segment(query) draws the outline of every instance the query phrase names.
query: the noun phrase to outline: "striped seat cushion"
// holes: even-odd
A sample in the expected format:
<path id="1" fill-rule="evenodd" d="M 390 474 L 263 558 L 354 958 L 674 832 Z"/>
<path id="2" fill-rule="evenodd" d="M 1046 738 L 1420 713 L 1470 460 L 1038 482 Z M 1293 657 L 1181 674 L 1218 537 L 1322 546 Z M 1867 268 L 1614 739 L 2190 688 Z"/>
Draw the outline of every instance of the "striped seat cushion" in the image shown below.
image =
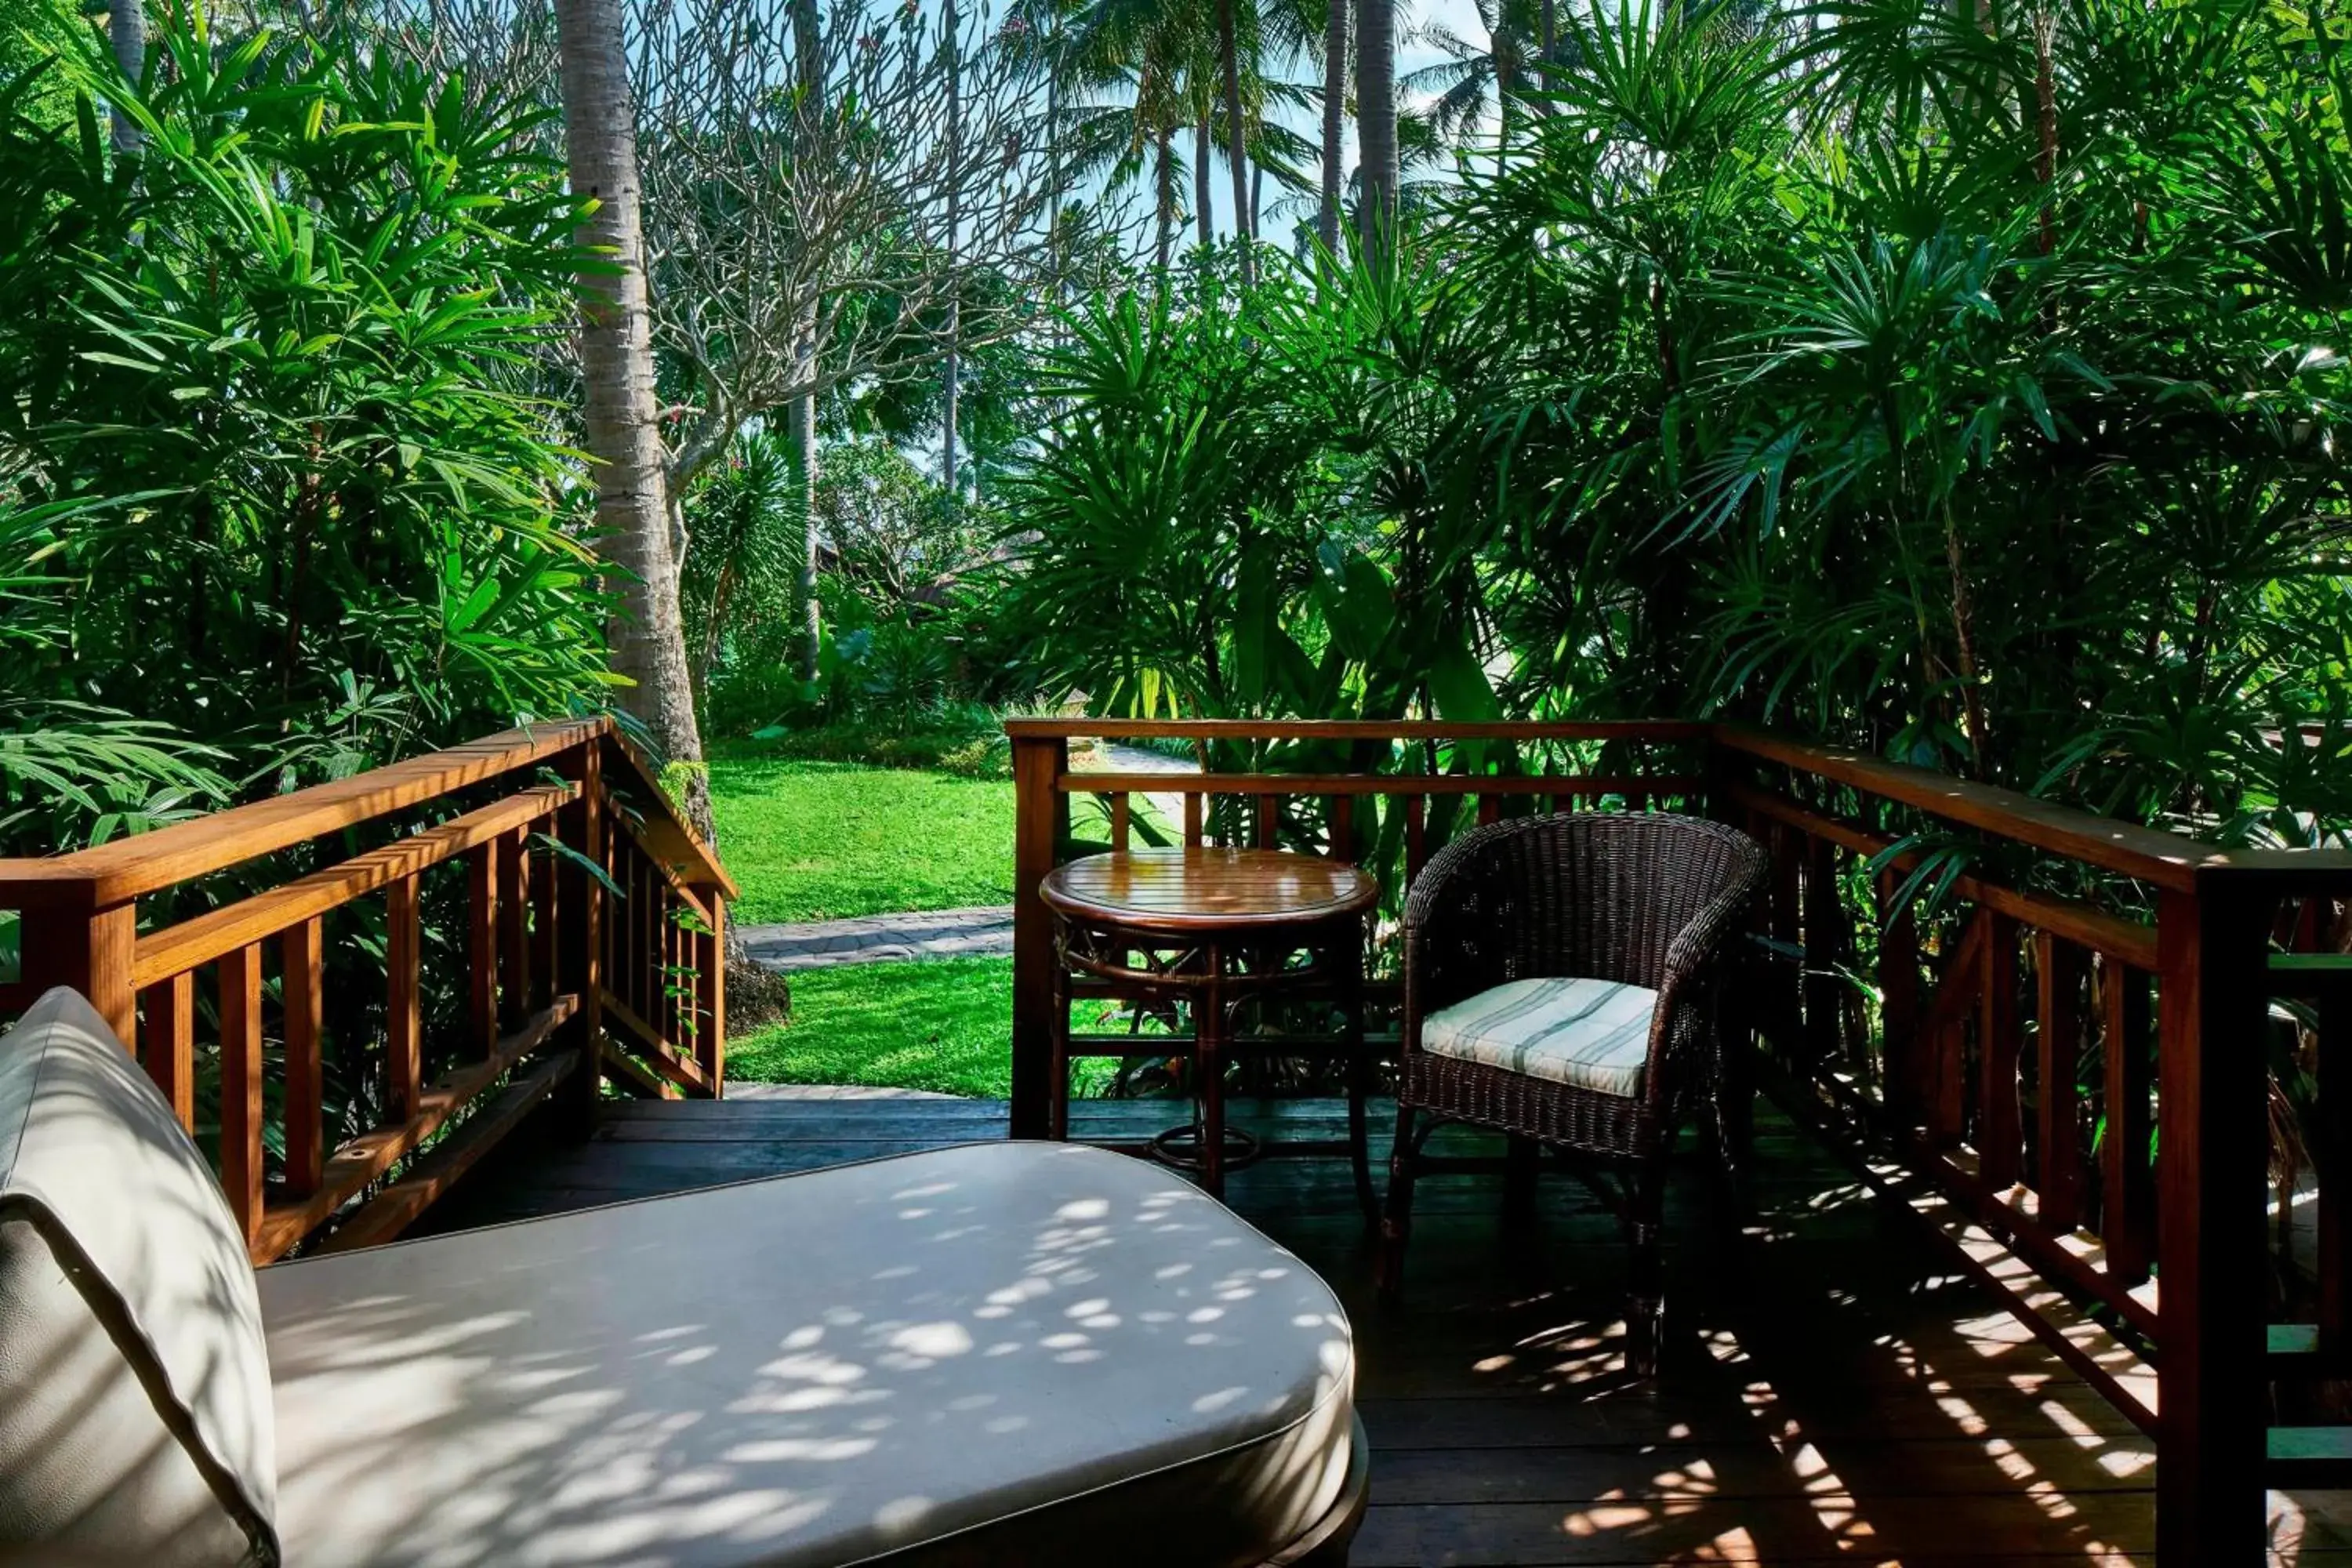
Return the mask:
<path id="1" fill-rule="evenodd" d="M 1587 977 L 1520 979 L 1484 992 L 1426 1016 L 1421 1044 L 1429 1052 L 1592 1091 L 1628 1098 L 1639 1093 L 1658 993 L 1635 985 Z"/>

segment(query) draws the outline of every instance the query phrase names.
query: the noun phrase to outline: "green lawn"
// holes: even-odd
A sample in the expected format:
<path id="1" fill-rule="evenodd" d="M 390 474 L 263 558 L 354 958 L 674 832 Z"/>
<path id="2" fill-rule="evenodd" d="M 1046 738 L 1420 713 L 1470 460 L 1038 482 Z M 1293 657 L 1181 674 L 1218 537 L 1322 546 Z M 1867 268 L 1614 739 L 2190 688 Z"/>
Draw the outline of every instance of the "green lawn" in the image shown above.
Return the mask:
<path id="1" fill-rule="evenodd" d="M 971 958 L 928 962 L 896 962 L 803 971 L 790 976 L 793 1012 L 791 1020 L 728 1042 L 728 1077 L 766 1082 L 852 1084 L 918 1089 L 982 1098 L 1004 1099 L 1010 1093 L 1011 960 L 1004 958 Z"/>
<path id="2" fill-rule="evenodd" d="M 788 1023 L 763 1028 L 729 1042 L 727 1070 L 730 1079 L 766 1082 L 854 1084 L 925 1089 L 979 1098 L 1003 1099 L 1010 1094 L 1011 960 L 1007 958 L 971 958 L 922 962 L 896 962 L 803 971 L 792 975 L 793 1016 Z M 1085 1064 L 1078 1075 L 1080 1092 L 1097 1092 L 1116 1068 L 1107 1060 Z"/>
<path id="3" fill-rule="evenodd" d="M 743 923 L 795 922 L 887 912 L 1010 902 L 1013 826 L 1013 787 L 1009 781 L 970 779 L 942 773 L 833 763 L 720 757 L 709 763 L 713 809 L 722 858 L 744 894 L 729 913 Z"/>

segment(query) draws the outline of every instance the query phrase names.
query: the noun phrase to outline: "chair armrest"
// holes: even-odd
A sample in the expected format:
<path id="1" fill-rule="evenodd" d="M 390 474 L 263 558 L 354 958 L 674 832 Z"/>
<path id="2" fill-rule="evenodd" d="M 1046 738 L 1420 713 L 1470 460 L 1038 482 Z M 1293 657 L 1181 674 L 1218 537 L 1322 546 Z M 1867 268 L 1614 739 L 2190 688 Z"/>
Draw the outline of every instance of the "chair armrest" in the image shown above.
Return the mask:
<path id="1" fill-rule="evenodd" d="M 1741 914 L 1764 884 L 1769 869 L 1761 852 L 1747 857 L 1735 878 L 1700 908 L 1675 935 L 1667 948 L 1664 978 L 1654 1016 L 1645 1095 L 1654 1107 L 1664 1110 L 1669 1079 L 1688 1067 L 1680 1058 L 1712 1031 L 1716 985 L 1720 978 L 1720 960 L 1727 940 L 1737 931 Z"/>

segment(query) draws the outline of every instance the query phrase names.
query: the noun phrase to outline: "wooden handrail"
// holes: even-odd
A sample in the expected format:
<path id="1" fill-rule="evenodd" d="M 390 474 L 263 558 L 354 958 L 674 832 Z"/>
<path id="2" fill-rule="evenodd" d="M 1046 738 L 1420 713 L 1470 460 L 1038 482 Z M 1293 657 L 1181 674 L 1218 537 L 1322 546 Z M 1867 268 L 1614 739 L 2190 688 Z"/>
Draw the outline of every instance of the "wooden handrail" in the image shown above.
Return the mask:
<path id="1" fill-rule="evenodd" d="M 516 773 L 542 766 L 589 740 L 604 740 L 642 784 L 651 812 L 643 828 L 653 847 L 691 885 L 718 887 L 730 900 L 740 894 L 714 853 L 678 816 L 648 763 L 609 719 L 602 716 L 527 726 L 474 742 L 56 858 L 0 859 L 0 881 L 28 906 L 60 898 L 103 907 L 136 899 Z"/>
<path id="2" fill-rule="evenodd" d="M 1186 794 L 1302 796 L 1336 795 L 1566 795 L 1591 796 L 1635 793 L 1697 793 L 1703 782 L 1692 775 L 1632 775 L 1409 773 L 1305 774 L 1084 772 L 1065 774 L 1057 786 L 1064 794 Z"/>
<path id="3" fill-rule="evenodd" d="M 646 758 L 617 731 L 613 731 L 610 752 L 625 761 L 646 797 L 657 807 L 654 815 L 639 825 L 638 835 L 659 861 L 670 868 L 675 881 L 683 886 L 717 888 L 721 897 L 730 901 L 740 898 L 740 889 L 713 851 L 681 817 Z"/>
<path id="4" fill-rule="evenodd" d="M 1965 873 L 1954 879 L 1952 890 L 1958 898 L 1980 904 L 2149 972 L 2157 967 L 2158 942 L 2154 926 L 2120 918 L 2074 900 L 2014 889 Z M 1732 784 L 1724 792 L 1728 802 L 1857 854 L 1874 858 L 1894 847 L 1895 839 L 1828 817 L 1767 791 Z M 1895 870 L 1907 874 L 1919 864 L 1920 857 L 1915 853 L 1896 857 L 1890 864 Z"/>
<path id="5" fill-rule="evenodd" d="M 1750 728 L 1727 724 L 1717 727 L 1713 739 L 1720 746 L 1838 784 L 2100 868 L 2177 891 L 2192 889 L 2200 868 L 2227 863 L 2226 852 L 2183 836 L 2102 816 L 2000 786 L 1977 783 L 1850 750 L 1787 740 Z"/>
<path id="6" fill-rule="evenodd" d="M 278 933 L 398 880 L 403 880 L 515 830 L 547 818 L 578 794 L 574 786 L 556 785 L 532 788 L 277 888 L 211 911 L 140 940 L 131 982 L 137 991 L 216 960 L 226 952 Z"/>
<path id="7" fill-rule="evenodd" d="M 1452 721 L 1438 720 L 1133 720 L 1057 718 L 1007 719 L 1003 730 L 1013 742 L 1149 739 L 1285 742 L 1337 741 L 1702 742 L 1782 765 L 2158 888 L 2187 890 L 2201 869 L 2257 869 L 2273 875 L 2339 875 L 2352 871 L 2352 850 L 2283 851 L 2221 848 L 2174 833 L 2113 819 L 1998 785 L 1980 784 L 1843 748 L 1795 741 L 1741 724 L 1681 720 Z M 1094 792 L 1176 793 L 1180 786 L 1161 780 L 1148 786 L 1122 773 L 1111 782 L 1066 786 Z M 1241 775 L 1209 775 L 1197 786 L 1207 793 L 1250 793 Z M 1375 787 L 1326 781 L 1285 793 L 1379 793 Z M 1468 788 L 1437 784 L 1432 793 Z M 1489 789 L 1521 789 L 1497 783 Z"/>
<path id="8" fill-rule="evenodd" d="M 1004 731 L 1014 741 L 1095 739 L 1485 741 L 1689 741 L 1706 739 L 1713 726 L 1703 721 L 1452 721 L 1441 720 L 1150 720 L 1017 718 L 1004 721 Z"/>
<path id="9" fill-rule="evenodd" d="M 0 908 L 21 911 L 21 979 L 0 988 L 0 1008 L 19 1008 L 52 984 L 79 988 L 148 1069 L 185 1128 L 196 1129 L 198 982 L 212 970 L 218 1001 L 219 1170 L 255 1262 L 266 1262 L 343 1223 L 366 1240 L 389 1239 L 561 1082 L 574 1119 L 593 1116 L 598 1082 L 636 1083 L 632 1047 L 653 1052 L 690 1093 L 718 1095 L 723 1078 L 725 902 L 736 887 L 609 718 L 532 726 L 68 856 L 0 861 Z M 461 1037 L 427 1041 L 422 917 L 427 872 L 463 866 L 454 935 L 465 958 Z M 385 989 L 380 1035 L 366 1008 L 329 1006 L 331 914 L 373 894 L 383 898 Z M 325 1049 L 345 1052 L 338 1082 L 363 1085 L 373 1076 L 354 1056 L 380 1041 L 386 1054 L 382 1110 L 344 1118 L 375 1122 L 335 1145 Z M 178 922 L 141 924 L 142 897 L 238 868 L 262 889 Z M 339 832 L 380 824 L 376 846 L 336 859 Z M 306 874 L 273 869 L 268 856 L 316 845 Z M 625 992 L 635 1004 L 612 1038 L 602 1003 Z M 426 1150 L 464 1116 L 461 1145 Z M 616 904 L 602 889 L 617 873 L 631 896 Z M 274 952 L 279 984 L 274 1006 L 263 971 Z M 446 1068 L 430 1086 L 423 1080 L 428 1053 Z M 615 811 L 614 782 L 626 785 L 629 812 Z M 418 1156 L 433 1162 L 374 1189 Z"/>
<path id="10" fill-rule="evenodd" d="M 53 858 L 0 860 L 0 885 L 28 901 L 51 889 L 99 907 L 119 904 L 446 796 L 469 786 L 542 765 L 588 741 L 614 735 L 612 720 L 600 717 L 525 727 L 468 743 Z"/>

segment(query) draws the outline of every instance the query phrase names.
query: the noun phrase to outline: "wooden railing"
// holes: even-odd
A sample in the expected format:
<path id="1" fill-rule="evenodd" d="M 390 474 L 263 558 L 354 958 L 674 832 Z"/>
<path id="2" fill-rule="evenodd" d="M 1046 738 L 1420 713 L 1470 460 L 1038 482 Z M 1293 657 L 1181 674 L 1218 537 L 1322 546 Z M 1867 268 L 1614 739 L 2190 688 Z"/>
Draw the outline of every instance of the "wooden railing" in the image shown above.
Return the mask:
<path id="1" fill-rule="evenodd" d="M 1052 721 L 1008 722 L 1016 782 L 1013 1120 L 1017 1136 L 1043 1134 L 1053 934 L 1036 884 L 1071 852 L 1132 840 L 1139 795 L 1181 795 L 1182 841 L 1257 842 L 1376 861 L 1406 883 L 1446 837 L 1514 811 L 1607 807 L 1696 809 L 1741 826 L 1769 848 L 1774 871 L 1745 950 L 1744 1031 L 1774 1097 L 1849 1153 L 1864 1179 L 1916 1214 L 2038 1334 L 2158 1440 L 2159 1558 L 2186 1565 L 2262 1561 L 2268 1486 L 2352 1486 L 2352 1428 L 2272 1426 L 2275 1388 L 2352 1372 L 2346 1275 L 2352 1268 L 2352 1179 L 2332 1168 L 2352 1143 L 2352 1093 L 2326 1091 L 2334 1065 L 2352 1059 L 2352 960 L 2325 949 L 2352 900 L 2352 853 L 2337 850 L 2235 852 L 1850 752 L 1721 725 Z M 2316 1285 L 2308 1321 L 2272 1323 L 2269 1282 L 2278 1275 L 2263 1215 L 2273 1002 L 2315 999 L 2321 1073 Z M 1272 762 L 1219 773 L 1072 773 L 1071 741 L 1178 739 Z M 1090 846 L 1073 839 L 1070 800 L 1093 795 L 1108 830 Z"/>
<path id="2" fill-rule="evenodd" d="M 136 1054 L 191 1131 L 216 1126 L 219 1174 L 257 1263 L 279 1257 L 315 1236 L 330 1249 L 389 1240 L 563 1082 L 584 1114 L 605 1077 L 634 1092 L 716 1094 L 723 1073 L 723 903 L 734 888 L 605 718 L 539 725 L 58 858 L 0 861 L 0 909 L 18 914 L 19 974 L 0 985 L 0 1017 L 12 1016 L 53 985 L 79 989 Z M 427 972 L 427 906 L 447 913 L 440 948 L 455 973 Z M 380 977 L 383 992 L 362 1004 L 330 988 L 360 973 Z M 454 1004 L 428 1018 L 433 994 Z M 342 1092 L 329 1093 L 331 1057 Z"/>
<path id="3" fill-rule="evenodd" d="M 1048 870 L 1085 843 L 1071 834 L 1073 798 L 1100 802 L 1102 836 L 1092 847 L 1126 849 L 1139 836 L 1196 846 L 1207 843 L 1306 849 L 1354 864 L 1396 868 L 1391 907 L 1433 851 L 1461 828 L 1530 809 L 1573 810 L 1615 802 L 1639 808 L 1695 806 L 1704 784 L 1696 769 L 1707 727 L 1695 723 L 1491 723 L 1464 726 L 1430 722 L 1179 721 L 1118 722 L 1017 720 L 1007 722 L 1016 784 L 1014 1035 L 1012 1116 L 1015 1136 L 1045 1136 L 1045 1033 L 1052 1003 L 1051 920 L 1035 889 Z M 1280 763 L 1247 772 L 1070 771 L 1070 740 L 1181 740 L 1207 755 L 1237 749 Z M 1066 1044 L 1072 1058 L 1129 1056 L 1150 1047 L 1131 1036 L 1073 1028 Z M 1068 989 L 1081 1002 L 1125 1000 L 1116 984 L 1077 980 Z M 1144 823 L 1137 798 L 1180 797 L 1173 821 Z M 1375 1011 L 1398 990 L 1393 977 L 1370 979 L 1364 991 Z M 1584 752 L 1608 760 L 1601 772 L 1584 765 Z M 1375 1045 L 1394 1040 L 1375 1027 Z"/>

